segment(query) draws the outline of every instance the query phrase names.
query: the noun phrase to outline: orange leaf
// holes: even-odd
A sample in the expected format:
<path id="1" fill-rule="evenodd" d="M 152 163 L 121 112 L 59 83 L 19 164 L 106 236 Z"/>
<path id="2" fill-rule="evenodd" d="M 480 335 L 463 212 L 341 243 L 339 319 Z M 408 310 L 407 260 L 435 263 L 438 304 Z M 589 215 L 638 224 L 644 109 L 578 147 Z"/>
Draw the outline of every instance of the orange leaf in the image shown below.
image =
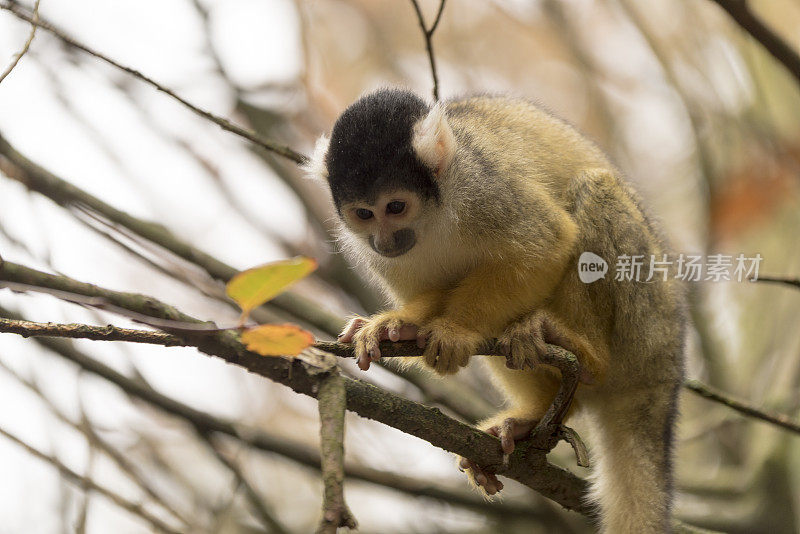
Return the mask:
<path id="1" fill-rule="evenodd" d="M 316 269 L 317 263 L 315 259 L 300 256 L 290 259 L 273 262 L 241 272 L 232 278 L 226 286 L 226 292 L 242 309 L 241 324 L 245 321 L 252 310 L 283 292 L 287 287 L 311 273 Z"/>
<path id="2" fill-rule="evenodd" d="M 314 343 L 314 338 L 312 334 L 292 324 L 277 325 L 273 324 L 265 324 L 245 330 L 241 335 L 241 339 L 248 349 L 264 356 L 277 356 L 284 355 L 295 356 Z"/>

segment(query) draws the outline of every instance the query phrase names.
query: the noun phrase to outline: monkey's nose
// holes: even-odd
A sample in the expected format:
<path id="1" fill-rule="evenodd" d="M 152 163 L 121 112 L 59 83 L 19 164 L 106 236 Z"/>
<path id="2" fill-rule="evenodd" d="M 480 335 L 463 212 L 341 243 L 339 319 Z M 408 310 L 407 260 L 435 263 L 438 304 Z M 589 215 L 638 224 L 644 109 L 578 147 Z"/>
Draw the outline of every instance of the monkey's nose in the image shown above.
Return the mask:
<path id="1" fill-rule="evenodd" d="M 386 257 L 396 257 L 401 255 L 410 250 L 414 245 L 416 241 L 415 234 L 413 230 L 409 228 L 405 228 L 400 230 L 395 231 L 386 242 L 380 239 L 375 240 L 375 236 L 370 237 L 369 242 L 372 249 L 376 252 Z"/>

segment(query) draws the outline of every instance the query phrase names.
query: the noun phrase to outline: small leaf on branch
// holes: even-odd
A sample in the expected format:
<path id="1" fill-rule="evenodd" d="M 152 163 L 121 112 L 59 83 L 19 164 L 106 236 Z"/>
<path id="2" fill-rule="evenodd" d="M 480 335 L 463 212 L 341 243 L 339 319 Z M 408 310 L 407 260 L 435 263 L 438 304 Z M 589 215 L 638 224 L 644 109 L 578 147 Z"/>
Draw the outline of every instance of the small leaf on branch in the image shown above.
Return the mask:
<path id="1" fill-rule="evenodd" d="M 290 259 L 273 262 L 241 272 L 230 280 L 227 284 L 226 289 L 228 296 L 236 302 L 242 309 L 240 324 L 244 324 L 250 312 L 279 294 L 295 282 L 305 277 L 316 269 L 317 263 L 313 258 L 299 256 Z"/>
<path id="2" fill-rule="evenodd" d="M 314 336 L 310 333 L 295 325 L 289 324 L 278 325 L 274 324 L 266 324 L 244 330 L 241 335 L 241 340 L 249 350 L 265 356 L 295 356 L 314 343 Z"/>

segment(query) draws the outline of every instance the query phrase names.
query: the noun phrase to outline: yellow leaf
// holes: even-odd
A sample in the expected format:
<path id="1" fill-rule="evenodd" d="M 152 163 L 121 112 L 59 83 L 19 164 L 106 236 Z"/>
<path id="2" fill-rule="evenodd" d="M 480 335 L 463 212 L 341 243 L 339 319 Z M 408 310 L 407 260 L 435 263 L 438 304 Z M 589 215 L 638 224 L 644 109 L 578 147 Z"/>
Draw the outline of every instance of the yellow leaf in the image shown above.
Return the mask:
<path id="1" fill-rule="evenodd" d="M 264 356 L 278 356 L 282 355 L 295 356 L 314 343 L 314 338 L 312 334 L 292 324 L 277 325 L 273 324 L 265 324 L 245 330 L 241 335 L 241 339 L 248 349 Z"/>
<path id="2" fill-rule="evenodd" d="M 226 286 L 226 292 L 242 309 L 241 323 L 243 323 L 252 310 L 278 295 L 293 283 L 305 277 L 316 269 L 317 263 L 315 259 L 300 256 L 289 259 L 270 263 L 241 272 L 232 278 Z"/>

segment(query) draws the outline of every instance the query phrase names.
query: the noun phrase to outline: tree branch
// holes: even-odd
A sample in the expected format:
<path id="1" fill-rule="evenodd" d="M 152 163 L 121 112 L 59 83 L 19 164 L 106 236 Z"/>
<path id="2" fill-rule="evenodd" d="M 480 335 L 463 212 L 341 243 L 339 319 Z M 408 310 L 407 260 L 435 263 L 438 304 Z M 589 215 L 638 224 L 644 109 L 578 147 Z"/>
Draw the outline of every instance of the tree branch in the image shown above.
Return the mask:
<path id="1" fill-rule="evenodd" d="M 38 338 L 33 339 L 42 346 L 77 365 L 82 369 L 114 384 L 131 397 L 145 402 L 158 409 L 188 423 L 202 436 L 212 432 L 227 435 L 254 449 L 279 455 L 306 467 L 319 470 L 321 462 L 319 454 L 316 450 L 301 443 L 272 435 L 253 428 L 244 429 L 240 426 L 192 408 L 122 374 L 77 350 L 64 339 Z M 516 517 L 526 519 L 550 519 L 531 507 L 504 503 L 491 503 L 479 498 L 476 494 L 450 490 L 433 485 L 428 482 L 355 464 L 345 464 L 345 473 L 348 478 L 382 486 L 416 497 L 426 497 L 475 510 L 482 513 L 504 517 Z M 0 307 L 0 315 L 22 321 L 19 315 Z"/>
<path id="2" fill-rule="evenodd" d="M 308 157 L 287 147 L 262 138 L 255 132 L 237 125 L 226 119 L 215 115 L 192 104 L 161 84 L 132 68 L 119 63 L 81 43 L 49 23 L 39 20 L 37 15 L 31 16 L 16 5 L 3 3 L 0 8 L 9 12 L 21 19 L 52 34 L 63 42 L 111 65 L 135 77 L 149 85 L 173 98 L 194 113 L 218 125 L 223 129 L 248 140 L 266 150 L 273 152 L 298 164 L 306 163 Z"/>
<path id="3" fill-rule="evenodd" d="M 411 0 L 414 9 L 425 40 L 426 49 L 429 60 L 433 83 L 433 87 L 432 92 L 434 101 L 439 101 L 439 95 L 438 78 L 434 52 L 433 49 L 432 38 L 440 22 L 445 5 L 446 0 L 440 0 L 439 7 L 433 23 L 430 27 L 426 26 L 422 12 L 417 0 Z"/>
<path id="4" fill-rule="evenodd" d="M 770 28 L 751 10 L 747 0 L 712 0 L 716 3 L 732 17 L 736 23 L 754 38 L 776 59 L 783 65 L 800 84 L 800 55 L 792 48 L 775 32 Z"/>
<path id="5" fill-rule="evenodd" d="M 591 507 L 582 499 L 587 487 L 586 482 L 567 471 L 548 463 L 545 450 L 523 445 L 505 463 L 498 439 L 444 415 L 440 410 L 401 398 L 370 384 L 342 376 L 345 386 L 348 409 L 366 418 L 373 419 L 425 440 L 435 446 L 465 457 L 530 487 L 567 508 L 585 514 L 591 514 Z M 316 397 L 320 387 L 320 377 L 312 366 L 300 359 L 266 358 L 247 351 L 230 331 L 203 335 L 185 333 L 180 336 L 206 354 L 217 356 L 231 363 L 290 387 L 297 392 Z M 151 297 L 136 294 L 116 292 L 73 280 L 67 277 L 47 274 L 6 261 L 0 268 L 0 279 L 103 298 L 117 306 L 159 318 L 187 322 L 201 322 Z"/>
<path id="6" fill-rule="evenodd" d="M 14 55 L 14 57 L 11 62 L 7 67 L 0 75 L 0 84 L 9 75 L 19 62 L 22 57 L 26 54 L 35 36 L 37 27 L 37 23 L 39 20 L 39 8 L 40 0 L 35 0 L 32 13 L 32 20 L 30 33 L 20 52 Z"/>

